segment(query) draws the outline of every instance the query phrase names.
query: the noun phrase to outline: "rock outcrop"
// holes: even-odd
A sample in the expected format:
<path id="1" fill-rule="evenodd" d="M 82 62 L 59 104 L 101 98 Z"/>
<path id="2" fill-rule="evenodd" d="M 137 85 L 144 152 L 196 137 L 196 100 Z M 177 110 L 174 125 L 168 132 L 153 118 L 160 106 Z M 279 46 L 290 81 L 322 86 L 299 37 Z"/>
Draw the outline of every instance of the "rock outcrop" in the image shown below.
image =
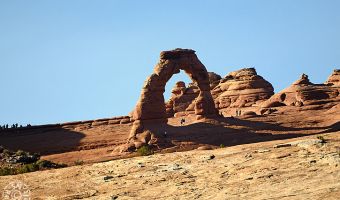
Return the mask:
<path id="1" fill-rule="evenodd" d="M 251 107 L 255 104 L 258 104 L 270 98 L 274 94 L 272 85 L 267 81 L 257 74 L 255 68 L 245 68 L 230 73 L 224 78 L 213 72 L 209 72 L 209 77 L 211 92 L 217 109 L 235 108 Z M 193 104 L 199 93 L 199 89 L 195 84 L 191 83 L 186 88 L 184 82 L 177 82 L 172 91 L 172 95 L 170 99 L 167 103 L 167 110 L 168 116 L 175 116 L 175 117 L 188 115 L 194 113 Z M 222 111 L 229 114 L 234 113 L 234 109 L 226 110 Z"/>
<path id="2" fill-rule="evenodd" d="M 261 104 L 261 107 L 268 108 L 272 107 L 287 106 L 299 106 L 317 104 L 321 104 L 327 101 L 337 98 L 339 94 L 339 87 L 337 87 L 339 75 L 338 76 L 339 71 L 335 70 L 326 83 L 328 84 L 315 84 L 311 83 L 307 75 L 302 74 L 300 78 L 287 88 L 274 95 L 267 101 Z"/>
<path id="3" fill-rule="evenodd" d="M 185 83 L 181 81 L 180 81 L 176 83 L 171 92 L 172 93 L 171 97 L 167 103 L 166 102 L 166 106 L 167 116 L 171 117 L 174 116 L 183 116 L 196 113 L 195 112 L 195 102 L 198 96 L 199 96 L 200 90 L 198 86 L 193 82 L 188 84 L 188 87 L 186 87 Z M 208 72 L 209 82 L 210 88 L 212 89 L 218 85 L 221 78 L 221 76 L 213 72 Z"/>
<path id="4" fill-rule="evenodd" d="M 259 76 L 254 68 L 245 68 L 240 70 L 229 73 L 225 78 L 221 79 L 219 84 L 212 90 L 212 94 L 215 101 L 216 106 L 220 109 L 232 107 L 233 108 L 249 107 L 259 102 L 263 101 L 267 99 L 274 94 L 273 92 L 274 90 L 271 84 L 260 76 Z"/>
<path id="5" fill-rule="evenodd" d="M 140 98 L 132 114 L 133 120 L 136 120 L 130 134 L 130 141 L 137 143 L 145 139 L 138 139 L 138 135 L 149 129 L 147 126 L 151 120 L 154 120 L 166 122 L 168 117 L 166 111 L 170 109 L 165 104 L 163 95 L 167 81 L 172 77 L 172 75 L 180 72 L 180 70 L 184 70 L 193 81 L 193 85 L 197 87 L 198 91 L 198 95 L 194 101 L 194 113 L 199 116 L 203 116 L 216 115 L 218 112 L 214 105 L 214 102 L 210 92 L 210 84 L 208 72 L 203 64 L 199 60 L 196 55 L 194 50 L 184 49 L 177 49 L 170 51 L 161 51 L 159 63 L 155 66 L 154 73 L 148 77 L 142 89 Z M 182 93 L 185 86 L 183 83 L 178 83 L 176 88 L 173 92 L 177 94 Z M 144 141 L 144 143 L 148 143 L 150 141 Z"/>
<path id="6" fill-rule="evenodd" d="M 340 69 L 335 69 L 331 75 L 330 75 L 328 79 L 325 83 L 325 84 L 333 86 L 337 86 L 340 87 Z"/>

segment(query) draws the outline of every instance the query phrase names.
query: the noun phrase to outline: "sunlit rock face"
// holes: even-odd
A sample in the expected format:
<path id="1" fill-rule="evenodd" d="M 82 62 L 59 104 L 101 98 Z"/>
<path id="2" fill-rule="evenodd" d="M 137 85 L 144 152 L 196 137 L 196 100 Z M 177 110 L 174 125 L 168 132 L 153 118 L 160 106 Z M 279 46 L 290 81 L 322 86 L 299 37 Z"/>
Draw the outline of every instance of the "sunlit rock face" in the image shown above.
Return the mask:
<path id="1" fill-rule="evenodd" d="M 220 109 L 227 108 L 234 108 L 249 107 L 255 104 L 263 101 L 269 98 L 274 94 L 274 90 L 272 85 L 261 76 L 257 74 L 256 70 L 253 68 L 245 68 L 230 73 L 222 79 L 221 79 L 219 84 L 212 89 L 212 94 L 215 101 L 216 106 Z"/>
<path id="2" fill-rule="evenodd" d="M 339 94 L 339 70 L 334 70 L 333 74 L 329 77 L 325 84 L 317 84 L 311 83 L 307 75 L 302 73 L 301 77 L 290 86 L 281 91 L 274 95 L 260 106 L 267 108 L 271 107 L 286 106 L 298 106 L 318 104 L 322 104 L 326 101 L 337 101 Z"/>

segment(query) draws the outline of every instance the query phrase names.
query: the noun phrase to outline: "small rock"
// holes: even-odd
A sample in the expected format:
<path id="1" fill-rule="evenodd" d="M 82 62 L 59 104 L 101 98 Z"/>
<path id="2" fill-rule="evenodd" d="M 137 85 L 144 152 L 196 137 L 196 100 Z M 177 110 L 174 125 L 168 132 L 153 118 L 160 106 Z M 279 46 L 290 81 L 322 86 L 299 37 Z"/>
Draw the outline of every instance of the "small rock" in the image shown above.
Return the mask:
<path id="1" fill-rule="evenodd" d="M 215 155 L 212 154 L 208 156 L 204 156 L 203 159 L 204 160 L 211 160 L 215 158 Z"/>
<path id="2" fill-rule="evenodd" d="M 289 154 L 283 154 L 275 157 L 278 159 L 279 159 L 291 156 L 291 154 L 287 153 Z"/>
<path id="3" fill-rule="evenodd" d="M 276 148 L 289 147 L 293 145 L 289 143 L 285 143 L 287 144 L 277 144 L 272 147 Z"/>
<path id="4" fill-rule="evenodd" d="M 257 179 L 266 178 L 270 178 L 274 175 L 271 173 L 270 174 L 262 175 L 257 177 Z"/>
<path id="5" fill-rule="evenodd" d="M 252 158 L 252 154 L 247 154 L 246 153 L 245 158 Z"/>
<path id="6" fill-rule="evenodd" d="M 117 195 L 113 195 L 112 197 L 111 195 L 111 200 L 119 199 L 118 198 L 118 196 Z"/>
<path id="7" fill-rule="evenodd" d="M 311 164 L 316 163 L 316 160 L 310 160 L 309 163 Z"/>
<path id="8" fill-rule="evenodd" d="M 261 153 L 270 152 L 270 150 L 268 149 L 259 149 L 254 152 L 256 153 Z"/>
<path id="9" fill-rule="evenodd" d="M 171 169 L 174 170 L 179 170 L 183 168 L 178 165 L 180 164 L 174 164 Z"/>
<path id="10" fill-rule="evenodd" d="M 204 145 L 206 146 L 201 146 L 196 149 L 198 150 L 212 150 L 212 147 L 210 146 Z"/>
<path id="11" fill-rule="evenodd" d="M 111 176 L 106 176 L 102 179 L 104 179 L 104 181 L 106 181 L 115 177 Z"/>
<path id="12" fill-rule="evenodd" d="M 137 167 L 142 168 L 146 166 L 142 163 L 137 163 Z"/>

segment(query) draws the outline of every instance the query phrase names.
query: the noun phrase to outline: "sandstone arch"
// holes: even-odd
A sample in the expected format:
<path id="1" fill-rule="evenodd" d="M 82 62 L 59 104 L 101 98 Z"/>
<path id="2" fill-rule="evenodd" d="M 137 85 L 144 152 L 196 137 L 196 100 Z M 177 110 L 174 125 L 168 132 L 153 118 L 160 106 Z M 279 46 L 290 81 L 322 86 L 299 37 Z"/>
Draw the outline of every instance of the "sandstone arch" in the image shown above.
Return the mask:
<path id="1" fill-rule="evenodd" d="M 145 121 L 156 120 L 166 122 L 166 108 L 163 94 L 165 90 L 165 86 L 167 82 L 173 75 L 179 73 L 182 69 L 200 89 L 200 93 L 195 102 L 195 115 L 206 116 L 218 114 L 217 108 L 216 110 L 210 90 L 210 85 L 208 73 L 204 65 L 199 60 L 196 55 L 194 50 L 186 49 L 176 49 L 174 50 L 161 52 L 159 61 L 155 67 L 152 75 L 147 78 L 142 89 L 140 98 L 133 112 L 132 117 L 135 121 L 130 134 L 130 139 L 135 139 L 137 134 L 149 129 L 145 125 Z"/>

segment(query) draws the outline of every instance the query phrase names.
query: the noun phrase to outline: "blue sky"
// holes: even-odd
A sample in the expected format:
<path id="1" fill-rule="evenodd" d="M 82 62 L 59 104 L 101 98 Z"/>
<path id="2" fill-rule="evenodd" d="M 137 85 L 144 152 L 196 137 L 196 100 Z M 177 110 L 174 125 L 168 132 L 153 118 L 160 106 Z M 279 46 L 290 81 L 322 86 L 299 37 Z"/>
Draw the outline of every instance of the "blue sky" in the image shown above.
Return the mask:
<path id="1" fill-rule="evenodd" d="M 185 0 L 160 1 L 104 0 L 97 1 L 81 0 L 0 0 L 0 82 L 1 100 L 0 123 L 42 124 L 109 117 L 128 114 L 134 107 L 139 97 L 142 85 L 146 77 L 151 74 L 158 60 L 160 51 L 179 47 L 195 49 L 198 57 L 208 70 L 224 76 L 231 71 L 246 67 L 255 67 L 260 75 L 272 83 L 276 92 L 287 87 L 303 73 L 308 74 L 312 82 L 323 83 L 334 69 L 340 67 L 340 0 L 287 0 L 283 1 L 261 0 L 237 0 L 233 1 L 221 0 Z M 170 91 L 175 82 L 179 80 L 190 81 L 183 72 L 171 79 L 167 85 L 165 96 L 169 97 Z"/>

